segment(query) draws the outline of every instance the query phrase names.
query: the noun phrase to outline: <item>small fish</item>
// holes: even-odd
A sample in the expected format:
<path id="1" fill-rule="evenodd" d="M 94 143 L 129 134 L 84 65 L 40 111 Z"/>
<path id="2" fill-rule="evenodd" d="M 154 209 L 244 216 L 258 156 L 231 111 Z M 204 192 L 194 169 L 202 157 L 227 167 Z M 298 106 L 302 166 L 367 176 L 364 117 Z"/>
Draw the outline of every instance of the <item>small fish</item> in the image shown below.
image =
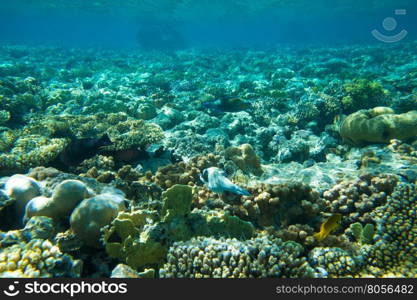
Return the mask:
<path id="1" fill-rule="evenodd" d="M 230 192 L 235 194 L 247 196 L 252 195 L 248 191 L 236 185 L 230 181 L 222 170 L 216 167 L 211 167 L 204 170 L 200 176 L 201 181 L 213 192 L 218 193 Z"/>
<path id="2" fill-rule="evenodd" d="M 314 234 L 314 236 L 318 241 L 322 241 L 323 240 L 333 231 L 338 228 L 339 225 L 342 218 L 342 214 L 336 213 L 331 216 L 331 217 L 321 224 L 320 230 L 318 233 Z"/>
<path id="3" fill-rule="evenodd" d="M 67 167 L 71 166 L 75 166 L 79 164 L 85 160 L 92 157 L 96 155 L 102 147 L 112 145 L 112 143 L 106 132 L 106 134 L 98 138 L 84 138 L 80 139 L 74 138 L 70 143 L 63 151 L 58 158 L 60 163 Z"/>
<path id="4" fill-rule="evenodd" d="M 230 96 L 225 96 L 221 98 L 214 101 L 206 102 L 202 103 L 202 107 L 205 109 L 209 109 L 216 113 L 235 112 L 243 111 L 247 110 L 251 107 L 250 103 L 247 102 L 239 98 Z"/>

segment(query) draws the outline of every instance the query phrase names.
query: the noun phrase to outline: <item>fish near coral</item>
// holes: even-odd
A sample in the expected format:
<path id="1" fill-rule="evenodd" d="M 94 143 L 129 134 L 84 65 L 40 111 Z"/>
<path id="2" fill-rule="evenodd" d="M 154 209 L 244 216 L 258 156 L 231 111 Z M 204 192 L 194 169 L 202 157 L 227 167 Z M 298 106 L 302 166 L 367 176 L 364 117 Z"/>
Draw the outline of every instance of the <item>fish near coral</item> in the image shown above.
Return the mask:
<path id="1" fill-rule="evenodd" d="M 338 228 L 339 225 L 342 217 L 342 215 L 337 213 L 331 216 L 331 217 L 321 224 L 320 230 L 318 233 L 314 234 L 314 236 L 319 242 L 323 240 L 333 231 Z"/>
<path id="2" fill-rule="evenodd" d="M 108 135 L 104 133 L 104 135 L 98 138 L 91 138 L 73 139 L 65 149 L 61 153 L 58 157 L 55 163 L 56 167 L 60 169 L 66 169 L 71 166 L 75 166 L 79 164 L 85 160 L 94 156 L 98 153 L 101 148 L 106 146 L 113 145 Z"/>
<path id="3" fill-rule="evenodd" d="M 229 180 L 221 169 L 215 167 L 211 167 L 204 170 L 200 176 L 201 181 L 213 192 L 218 193 L 230 192 L 235 194 L 247 196 L 252 195 L 248 191 L 236 185 Z"/>

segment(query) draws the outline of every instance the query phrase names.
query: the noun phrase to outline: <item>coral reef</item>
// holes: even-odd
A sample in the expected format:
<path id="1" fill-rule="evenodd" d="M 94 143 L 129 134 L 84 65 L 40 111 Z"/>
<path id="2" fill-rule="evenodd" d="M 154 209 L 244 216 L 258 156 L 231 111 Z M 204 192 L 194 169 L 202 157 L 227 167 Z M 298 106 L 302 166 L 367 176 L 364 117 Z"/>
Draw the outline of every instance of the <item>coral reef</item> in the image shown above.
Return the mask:
<path id="1" fill-rule="evenodd" d="M 309 254 L 309 261 L 312 267 L 317 268 L 324 270 L 326 277 L 351 277 L 356 274 L 362 269 L 366 262 L 366 258 L 367 258 L 365 249 L 356 253 L 351 253 L 348 251 L 335 247 L 329 248 L 319 247 L 315 247 Z"/>
<path id="2" fill-rule="evenodd" d="M 0 190 L 0 277 L 112 277 L 117 278 L 200 277 L 413 277 L 417 276 L 415 213 L 417 170 L 416 113 L 417 71 L 414 41 L 394 45 L 346 45 L 342 47 L 291 46 L 263 49 L 198 49 L 175 51 L 137 51 L 113 49 L 2 45 L 0 52 L 0 177 Z M 62 159 L 77 142 L 87 143 L 108 136 L 110 141 L 95 144 L 91 153 L 75 152 L 69 165 Z M 214 170 L 242 189 L 215 188 L 208 183 L 208 170 Z M 237 7 L 229 4 L 207 4 L 202 7 L 214 10 L 225 21 Z M 242 0 L 238 9 L 250 15 L 269 6 Z M 196 4 L 182 1 L 169 7 L 174 16 Z M 99 0 L 96 8 L 112 1 Z"/>
<path id="3" fill-rule="evenodd" d="M 380 82 L 374 81 L 373 82 L 366 79 L 356 79 L 351 82 L 346 83 L 343 88 L 346 94 L 342 99 L 342 103 L 345 111 L 349 112 L 353 112 L 362 109 L 372 108 L 378 106 L 386 104 L 386 97 L 388 93 L 384 88 Z"/>

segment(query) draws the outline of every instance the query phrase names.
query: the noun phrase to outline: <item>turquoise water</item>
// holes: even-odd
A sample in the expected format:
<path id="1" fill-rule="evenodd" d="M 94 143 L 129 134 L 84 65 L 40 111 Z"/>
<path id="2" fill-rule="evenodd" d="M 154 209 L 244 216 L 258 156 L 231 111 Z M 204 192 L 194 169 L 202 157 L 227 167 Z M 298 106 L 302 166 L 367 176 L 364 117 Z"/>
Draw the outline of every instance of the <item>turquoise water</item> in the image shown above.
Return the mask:
<path id="1" fill-rule="evenodd" d="M 411 35 L 415 34 L 412 29 L 417 27 L 412 14 L 417 5 L 412 0 L 393 1 L 350 1 L 346 0 L 332 1 L 321 0 L 310 3 L 306 1 L 193 1 L 29 1 L 18 0 L 10 2 L 2 1 L 1 40 L 6 42 L 74 44 L 89 45 L 99 44 L 105 46 L 137 46 L 136 37 L 138 30 L 152 26 L 156 27 L 155 31 L 177 32 L 189 47 L 205 45 L 216 46 L 248 46 L 281 43 L 331 43 L 374 42 L 368 31 L 375 29 L 384 30 L 381 23 L 387 17 L 395 17 L 395 9 L 408 9 L 409 14 L 398 16 L 398 31 L 408 27 Z"/>
<path id="2" fill-rule="evenodd" d="M 334 277 L 417 277 L 417 24 L 415 1 L 302 1 L 268 0 L 202 1 L 18 0 L 0 2 L 0 277 L 193 277 L 197 278 Z"/>

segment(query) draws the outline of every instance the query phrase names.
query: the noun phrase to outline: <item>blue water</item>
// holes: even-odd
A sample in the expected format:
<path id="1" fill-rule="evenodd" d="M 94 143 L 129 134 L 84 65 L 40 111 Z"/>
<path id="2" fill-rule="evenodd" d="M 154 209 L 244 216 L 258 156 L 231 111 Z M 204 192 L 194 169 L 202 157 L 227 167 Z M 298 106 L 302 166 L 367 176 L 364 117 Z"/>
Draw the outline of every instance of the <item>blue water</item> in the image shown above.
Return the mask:
<path id="1" fill-rule="evenodd" d="M 0 6 L 0 42 L 7 43 L 56 44 L 60 45 L 83 46 L 99 45 L 106 47 L 138 47 L 138 31 L 143 30 L 147 32 L 140 42 L 150 47 L 165 47 L 226 46 L 235 47 L 258 46 L 262 47 L 276 44 L 289 43 L 325 44 L 332 43 L 372 43 L 376 41 L 370 32 L 376 28 L 386 35 L 394 35 L 404 29 L 408 31 L 407 40 L 415 39 L 417 35 L 417 3 L 411 0 L 369 1 L 350 1 L 346 0 L 332 1 L 275 1 L 271 0 L 257 1 L 157 1 L 120 1 L 116 4 L 110 5 L 111 1 L 72 1 L 68 0 L 54 1 L 18 0 L 10 1 L 2 0 Z M 393 17 L 398 22 L 395 30 L 384 30 L 382 23 L 386 17 Z M 163 34 L 174 35 L 175 42 L 170 43 L 158 42 Z M 395 9 L 406 9 L 406 15 L 395 15 Z"/>
<path id="2" fill-rule="evenodd" d="M 203 273 L 215 277 L 236 277 L 308 277 L 381 276 L 417 277 L 417 212 L 417 116 L 417 0 L 54 0 L 0 0 L 0 277 L 109 277 L 121 262 L 134 268 L 125 275 L 143 271 L 149 266 L 155 269 L 155 277 L 201 277 Z M 38 270 L 42 264 L 20 270 L 4 270 L 25 264 L 5 264 L 4 259 L 20 259 L 20 255 L 12 255 L 20 246 L 25 252 L 32 248 L 31 239 L 48 239 L 60 248 L 69 262 L 66 270 Z M 113 220 L 120 211 L 138 211 L 150 224 L 137 226 L 137 235 L 123 241 Z M 209 244 L 218 245 L 212 257 L 225 258 L 227 268 L 210 265 L 210 273 L 195 267 L 192 253 L 200 254 Z M 189 258 L 188 270 L 173 268 L 167 257 Z M 82 180 L 67 187 L 75 192 L 60 192 L 64 179 Z M 367 237 L 356 235 L 359 226 L 367 226 Z M 237 248 L 243 258 L 234 260 Z M 130 228 L 124 215 L 121 223 Z M 80 260 L 85 264 L 82 270 L 78 266 Z M 67 194 L 76 197 L 67 202 Z M 194 186 L 177 188 L 177 184 Z M 178 190 L 165 194 L 170 188 Z"/>

